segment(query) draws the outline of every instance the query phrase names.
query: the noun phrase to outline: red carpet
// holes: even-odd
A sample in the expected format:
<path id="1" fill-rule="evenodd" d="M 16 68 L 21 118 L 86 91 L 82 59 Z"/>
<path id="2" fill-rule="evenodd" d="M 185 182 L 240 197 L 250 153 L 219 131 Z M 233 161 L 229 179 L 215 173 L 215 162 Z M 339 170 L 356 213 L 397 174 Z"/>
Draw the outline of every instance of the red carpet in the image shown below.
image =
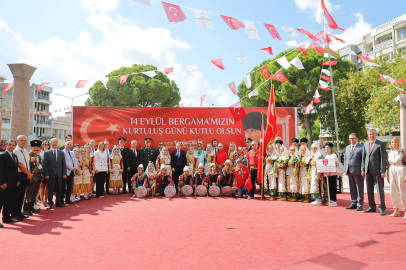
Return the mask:
<path id="1" fill-rule="evenodd" d="M 227 198 L 163 198 L 131 199 L 129 195 L 109 196 L 97 199 L 93 197 L 90 201 L 82 201 L 77 204 L 48 211 L 42 208 L 40 213 L 18 223 L 6 224 L 0 231 L 1 269 L 39 269 L 43 270 L 86 269 L 283 269 L 406 269 L 406 220 L 402 217 L 381 216 L 377 213 L 368 214 L 345 209 L 349 204 L 349 194 L 341 194 L 338 201 L 339 207 L 313 206 L 303 203 L 281 202 L 256 199 L 252 200 Z M 386 195 L 387 215 L 393 211 L 389 195 Z"/>

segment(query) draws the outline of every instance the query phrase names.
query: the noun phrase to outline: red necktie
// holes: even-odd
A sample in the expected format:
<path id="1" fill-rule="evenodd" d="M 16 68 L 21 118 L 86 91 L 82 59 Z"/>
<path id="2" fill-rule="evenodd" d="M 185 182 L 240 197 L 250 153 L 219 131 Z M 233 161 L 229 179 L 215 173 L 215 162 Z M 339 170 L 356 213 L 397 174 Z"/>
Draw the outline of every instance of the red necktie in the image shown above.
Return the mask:
<path id="1" fill-rule="evenodd" d="M 350 155 L 352 155 L 354 147 L 353 145 L 350 152 Z"/>
<path id="2" fill-rule="evenodd" d="M 137 156 L 136 149 L 134 149 L 134 152 L 136 158 Z"/>
<path id="3" fill-rule="evenodd" d="M 370 152 L 371 152 L 373 144 L 374 144 L 374 142 L 370 142 Z"/>

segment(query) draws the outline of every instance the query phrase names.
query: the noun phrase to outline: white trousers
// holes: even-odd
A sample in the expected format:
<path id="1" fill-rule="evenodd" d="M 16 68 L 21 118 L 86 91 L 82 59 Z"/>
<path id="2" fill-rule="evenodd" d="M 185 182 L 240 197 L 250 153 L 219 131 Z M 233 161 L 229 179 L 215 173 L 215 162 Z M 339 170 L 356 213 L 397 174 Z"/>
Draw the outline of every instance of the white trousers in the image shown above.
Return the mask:
<path id="1" fill-rule="evenodd" d="M 400 194 L 400 199 L 404 210 L 405 208 L 406 210 L 406 184 L 404 181 L 404 179 L 406 172 L 405 166 L 401 165 L 391 165 L 389 170 L 390 188 L 390 193 L 394 209 L 395 208 L 400 208 L 399 196 Z"/>
<path id="2" fill-rule="evenodd" d="M 277 184 L 277 180 L 273 173 L 269 173 L 268 175 L 269 187 L 271 189 L 276 189 L 278 188 Z"/>
<path id="3" fill-rule="evenodd" d="M 311 176 L 310 183 L 310 193 L 314 194 L 319 192 L 319 179 L 317 179 L 315 175 L 316 171 L 316 167 L 314 166 L 312 166 L 311 169 L 311 173 L 310 178 Z"/>

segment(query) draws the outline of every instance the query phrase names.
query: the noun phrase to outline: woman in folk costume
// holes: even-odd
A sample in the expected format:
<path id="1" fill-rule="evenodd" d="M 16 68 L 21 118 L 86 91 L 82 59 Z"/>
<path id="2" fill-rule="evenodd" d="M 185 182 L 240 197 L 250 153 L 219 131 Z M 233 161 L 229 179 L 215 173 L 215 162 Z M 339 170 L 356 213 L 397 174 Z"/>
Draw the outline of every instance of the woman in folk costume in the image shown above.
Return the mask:
<path id="1" fill-rule="evenodd" d="M 144 186 L 149 192 L 149 186 L 148 177 L 146 172 L 144 172 L 144 168 L 142 164 L 141 163 L 138 167 L 138 173 L 137 173 L 133 176 L 132 176 L 131 180 L 133 184 L 132 185 L 134 192 L 133 198 L 134 198 L 138 197 L 135 195 L 135 189 L 140 186 Z M 153 164 L 151 162 L 152 166 L 153 168 Z"/>
<path id="2" fill-rule="evenodd" d="M 82 166 L 83 168 L 82 161 L 82 160 L 80 156 L 81 152 L 80 148 L 74 148 L 73 150 L 75 158 L 76 158 L 78 167 L 75 174 L 72 187 L 72 191 L 70 201 L 80 200 L 80 194 L 82 193 L 83 185 L 83 176 L 82 178 L 83 173 Z"/>
<path id="3" fill-rule="evenodd" d="M 206 181 L 206 175 L 204 171 L 205 168 L 204 168 L 203 164 L 200 163 L 198 166 L 197 170 L 194 175 L 194 182 L 193 180 L 194 186 L 192 187 L 196 188 L 199 185 L 205 185 L 207 187 L 208 185 Z"/>
<path id="4" fill-rule="evenodd" d="M 205 152 L 203 148 L 203 144 L 202 143 L 198 143 L 196 147 L 196 151 L 195 152 L 198 158 L 198 162 L 197 160 L 196 165 L 202 163 L 204 166 L 205 162 Z M 192 175 L 194 174 L 192 173 L 191 173 Z"/>
<path id="5" fill-rule="evenodd" d="M 230 160 L 232 164 L 232 168 L 235 167 L 236 163 L 236 159 L 237 160 L 239 156 L 236 146 L 234 142 L 231 142 L 228 151 L 228 160 Z"/>
<path id="6" fill-rule="evenodd" d="M 322 153 L 318 144 L 312 144 L 311 147 L 311 152 L 309 161 L 309 165 L 308 176 L 310 179 L 310 192 L 316 200 L 315 201 L 311 203 L 311 205 L 316 206 L 322 205 L 322 201 L 323 179 L 322 181 L 323 176 L 322 174 L 317 172 L 316 161 L 318 159 L 322 159 L 324 158 Z"/>
<path id="7" fill-rule="evenodd" d="M 192 175 L 193 175 L 194 172 L 198 163 L 198 157 L 194 150 L 193 146 L 189 146 L 188 151 L 186 155 L 187 165 L 189 168 Z"/>
<path id="8" fill-rule="evenodd" d="M 122 158 L 120 149 L 118 145 L 114 145 L 112 153 L 109 157 L 110 159 L 109 165 L 110 177 L 109 187 L 113 189 L 113 195 L 118 195 L 121 188 L 123 188 L 122 173 L 124 168 L 123 167 L 123 158 Z"/>
<path id="9" fill-rule="evenodd" d="M 307 203 L 309 203 L 311 198 L 310 191 L 310 179 L 308 176 L 309 164 L 311 156 L 311 154 L 309 150 L 306 146 L 301 146 L 300 149 L 300 167 L 299 172 L 300 192 L 300 197 L 299 201 Z"/>
<path id="10" fill-rule="evenodd" d="M 174 183 L 170 176 L 168 175 L 167 174 L 166 170 L 167 170 L 163 163 L 160 169 L 160 173 L 159 173 L 155 176 L 156 180 L 156 187 L 154 195 L 158 196 L 162 195 L 166 195 L 164 193 L 165 188 L 169 185 L 174 186 Z"/>
<path id="11" fill-rule="evenodd" d="M 208 186 L 217 185 L 218 185 L 218 179 L 219 175 L 217 173 L 217 167 L 215 163 L 213 163 L 212 162 L 211 167 L 209 174 L 206 175 L 208 182 Z"/>
<path id="12" fill-rule="evenodd" d="M 270 196 L 269 200 L 275 200 L 278 192 L 277 175 L 277 173 L 276 162 L 279 156 L 278 152 L 274 147 L 273 145 L 269 145 L 266 150 L 267 154 L 266 161 L 264 179 L 265 187 L 266 187 Z"/>
<path id="13" fill-rule="evenodd" d="M 86 155 L 89 161 L 89 166 L 91 185 L 92 193 L 95 194 L 94 190 L 95 180 L 94 175 L 95 177 L 95 172 L 94 167 L 95 169 L 94 158 L 94 150 L 90 144 L 86 144 L 85 146 L 86 150 Z"/>
<path id="14" fill-rule="evenodd" d="M 218 178 L 221 184 L 221 187 L 229 186 L 230 187 L 237 188 L 237 182 L 235 178 L 234 180 L 233 173 L 232 163 L 230 160 L 226 160 L 225 164 L 224 162 L 224 167 L 222 170 L 222 175 Z M 233 189 L 233 191 L 232 196 L 235 197 L 235 189 Z M 237 158 L 236 162 L 238 160 Z"/>
<path id="15" fill-rule="evenodd" d="M 183 170 L 184 173 L 183 174 L 179 176 L 179 181 L 178 186 L 179 184 L 178 188 L 180 196 L 184 196 L 183 195 L 181 192 L 182 187 L 185 185 L 190 185 L 192 188 L 194 184 L 193 180 L 193 176 L 194 175 L 190 174 L 190 170 L 188 166 L 185 166 Z"/>
<path id="16" fill-rule="evenodd" d="M 215 163 L 216 159 L 215 152 L 214 152 L 211 144 L 207 144 L 206 150 L 205 153 L 205 161 L 204 170 L 206 174 L 210 172 L 210 168 L 212 163 Z"/>
<path id="17" fill-rule="evenodd" d="M 91 159 L 89 154 L 88 154 L 90 150 L 90 146 L 89 148 L 85 146 L 81 150 L 80 160 L 80 164 L 79 161 L 77 165 L 81 167 L 82 183 L 81 193 L 85 194 L 84 195 L 84 200 L 90 200 L 89 197 L 92 193 L 93 186 L 93 182 L 91 172 Z"/>
<path id="18" fill-rule="evenodd" d="M 162 165 L 164 165 L 166 169 L 168 176 L 169 174 L 172 178 L 171 160 L 171 155 L 170 157 L 169 151 L 167 147 L 163 147 L 161 152 L 159 156 L 157 157 L 156 162 L 156 168 L 161 168 Z"/>
<path id="19" fill-rule="evenodd" d="M 152 192 L 147 192 L 147 196 L 151 196 L 151 193 L 154 197 L 157 187 L 157 180 L 156 178 L 157 172 L 154 167 L 154 163 L 150 162 L 147 167 L 146 173 L 148 181 L 148 186 Z M 165 166 L 163 163 L 162 165 L 165 167 Z"/>
<path id="20" fill-rule="evenodd" d="M 289 158 L 288 165 L 286 169 L 286 173 L 289 196 L 290 197 L 289 201 L 294 202 L 298 201 L 300 183 L 299 185 L 299 158 L 297 155 L 297 149 L 293 144 L 289 149 Z"/>
<path id="21" fill-rule="evenodd" d="M 278 175 L 278 193 L 280 197 L 277 201 L 286 201 L 287 199 L 287 186 L 286 173 L 286 169 L 288 165 L 289 159 L 289 154 L 287 148 L 282 144 L 281 143 L 279 150 L 279 156 L 276 162 L 276 166 Z M 276 141 L 277 146 L 279 141 Z"/>

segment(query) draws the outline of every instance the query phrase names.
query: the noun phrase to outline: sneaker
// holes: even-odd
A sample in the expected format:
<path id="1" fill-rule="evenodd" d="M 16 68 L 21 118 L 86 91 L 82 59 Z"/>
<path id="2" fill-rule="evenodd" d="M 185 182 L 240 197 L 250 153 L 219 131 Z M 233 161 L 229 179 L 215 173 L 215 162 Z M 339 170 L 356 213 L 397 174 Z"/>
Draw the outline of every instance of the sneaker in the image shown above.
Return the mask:
<path id="1" fill-rule="evenodd" d="M 319 199 L 317 199 L 311 203 L 309 204 L 313 206 L 318 206 L 322 205 L 322 201 Z"/>
<path id="2" fill-rule="evenodd" d="M 331 207 L 338 206 L 337 202 L 333 201 L 331 201 L 330 204 Z"/>

